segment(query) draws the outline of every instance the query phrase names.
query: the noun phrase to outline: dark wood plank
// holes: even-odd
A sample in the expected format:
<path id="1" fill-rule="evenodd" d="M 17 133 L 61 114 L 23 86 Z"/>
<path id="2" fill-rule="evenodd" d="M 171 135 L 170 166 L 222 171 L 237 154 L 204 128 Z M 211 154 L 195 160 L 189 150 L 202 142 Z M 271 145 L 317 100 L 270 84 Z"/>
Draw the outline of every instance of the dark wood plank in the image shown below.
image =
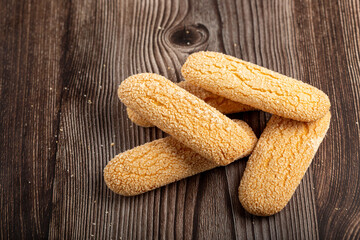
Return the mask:
<path id="1" fill-rule="evenodd" d="M 61 65 L 62 53 L 62 38 L 65 32 L 65 22 L 67 13 L 66 6 L 63 2 L 53 1 L 31 1 L 0 1 L 0 57 L 1 61 L 0 74 L 0 131 L 1 135 L 0 146 L 0 239 L 45 239 L 48 235 L 50 218 L 52 209 L 51 200 L 57 142 L 60 102 L 62 87 L 62 69 Z"/>
<path id="2" fill-rule="evenodd" d="M 318 216 L 319 233 L 322 239 L 360 239 L 360 196 L 359 192 L 360 186 L 359 174 L 360 170 L 359 157 L 360 159 L 359 139 L 360 135 L 359 126 L 360 83 L 359 79 L 360 73 L 359 57 L 360 41 L 360 6 L 359 1 L 334 1 L 330 4 L 321 2 L 312 5 L 314 30 L 317 36 L 316 43 L 317 56 L 310 56 L 316 66 L 321 87 L 329 94 L 332 104 L 332 111 L 333 117 L 328 136 L 316 157 L 314 167 L 314 178 Z"/>

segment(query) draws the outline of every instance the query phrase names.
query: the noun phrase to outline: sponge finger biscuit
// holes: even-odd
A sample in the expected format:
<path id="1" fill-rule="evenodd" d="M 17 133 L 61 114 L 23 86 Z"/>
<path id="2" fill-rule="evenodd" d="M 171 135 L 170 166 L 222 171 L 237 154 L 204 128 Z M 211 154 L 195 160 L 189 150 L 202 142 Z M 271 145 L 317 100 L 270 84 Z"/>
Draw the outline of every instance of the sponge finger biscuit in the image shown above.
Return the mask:
<path id="1" fill-rule="evenodd" d="M 168 137 L 150 142 L 120 154 L 113 158 L 104 169 L 104 178 L 107 185 L 114 192 L 122 195 L 129 196 L 140 194 L 201 172 L 217 167 L 218 165 L 190 149 L 170 136 Z M 252 130 L 245 122 L 239 120 L 235 120 L 247 133 L 251 137 L 252 145 L 255 146 L 257 139 Z M 250 154 L 249 150 L 246 154 Z"/>
<path id="2" fill-rule="evenodd" d="M 255 110 L 255 108 L 249 106 L 241 103 L 230 100 L 221 96 L 216 95 L 204 89 L 194 85 L 186 81 L 179 82 L 177 85 L 199 98 L 205 101 L 206 103 L 215 108 L 223 114 L 227 114 L 240 112 L 251 111 Z M 127 109 L 127 113 L 130 120 L 136 124 L 143 127 L 153 127 L 154 125 L 148 121 L 142 116 L 130 109 Z"/>
<path id="3" fill-rule="evenodd" d="M 219 165 L 225 165 L 235 160 L 244 156 L 252 147 L 252 143 L 251 138 L 246 131 L 221 113 L 201 100 L 160 75 L 147 73 L 132 76 L 122 82 L 118 90 L 118 96 L 126 106 L 134 110 L 146 118 L 152 123 L 201 155 Z"/>
<path id="4" fill-rule="evenodd" d="M 213 52 L 197 52 L 189 56 L 182 68 L 182 73 L 185 79 L 191 83 L 214 93 L 230 99 L 279 116 L 305 122 L 313 121 L 319 119 L 327 113 L 330 107 L 330 102 L 328 96 L 320 90 L 310 85 L 259 66 L 224 54 Z"/>
<path id="5" fill-rule="evenodd" d="M 248 212 L 255 215 L 266 216 L 274 214 L 283 209 L 291 198 L 304 175 L 312 160 L 328 129 L 331 115 L 329 111 L 324 117 L 316 121 L 307 123 L 287 119 L 273 115 L 267 125 L 247 163 L 247 165 L 239 187 L 239 198 L 242 205 Z"/>

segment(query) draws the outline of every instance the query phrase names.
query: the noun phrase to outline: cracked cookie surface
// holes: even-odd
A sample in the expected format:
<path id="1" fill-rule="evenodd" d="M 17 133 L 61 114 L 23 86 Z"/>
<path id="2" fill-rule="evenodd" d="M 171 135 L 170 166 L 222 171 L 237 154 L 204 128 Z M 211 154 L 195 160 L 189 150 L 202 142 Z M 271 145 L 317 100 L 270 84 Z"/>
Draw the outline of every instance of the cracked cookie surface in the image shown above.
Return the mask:
<path id="1" fill-rule="evenodd" d="M 176 181 L 199 173 L 217 167 L 218 165 L 202 156 L 170 136 L 169 136 L 137 147 L 122 153 L 113 158 L 104 169 L 104 176 L 105 182 L 110 189 L 116 193 L 126 196 L 130 196 L 140 194 L 165 185 Z M 238 120 L 233 120 L 244 129 L 251 138 L 253 147 L 255 146 L 257 139 L 251 128 L 243 121 Z"/>
<path id="2" fill-rule="evenodd" d="M 186 81 L 183 81 L 176 84 L 190 93 L 203 100 L 208 104 L 224 114 L 236 113 L 239 112 L 252 111 L 256 110 L 256 109 L 247 105 L 237 102 L 235 102 L 226 98 L 212 93 L 204 89 L 194 85 Z M 151 122 L 147 121 L 144 117 L 138 114 L 134 111 L 128 108 L 127 113 L 130 120 L 136 124 L 143 127 L 152 127 L 154 126 Z"/>
<path id="3" fill-rule="evenodd" d="M 329 111 L 324 117 L 316 121 L 307 123 L 284 118 L 274 115 L 270 119 L 247 163 L 239 188 L 239 199 L 243 207 L 252 214 L 262 216 L 267 216 L 272 215 L 282 210 L 288 203 L 304 175 L 312 160 L 329 127 L 331 115 Z"/>
<path id="4" fill-rule="evenodd" d="M 235 123 L 230 119 L 200 99 L 160 75 L 149 73 L 144 73 L 131 76 L 123 81 L 118 90 L 118 96 L 125 105 L 143 116 L 149 121 L 178 140 L 203 156 L 219 165 L 225 165 L 233 161 L 246 155 L 252 147 L 251 137 L 243 128 Z"/>
<path id="5" fill-rule="evenodd" d="M 329 111 L 330 103 L 328 96 L 320 90 L 310 85 L 303 82 L 272 71 L 263 67 L 220 53 L 214 52 L 198 52 L 190 55 L 186 61 L 182 68 L 182 75 L 186 80 L 195 85 L 203 88 L 213 93 L 273 114 L 300 121 L 308 122 L 316 120 L 322 117 Z"/>

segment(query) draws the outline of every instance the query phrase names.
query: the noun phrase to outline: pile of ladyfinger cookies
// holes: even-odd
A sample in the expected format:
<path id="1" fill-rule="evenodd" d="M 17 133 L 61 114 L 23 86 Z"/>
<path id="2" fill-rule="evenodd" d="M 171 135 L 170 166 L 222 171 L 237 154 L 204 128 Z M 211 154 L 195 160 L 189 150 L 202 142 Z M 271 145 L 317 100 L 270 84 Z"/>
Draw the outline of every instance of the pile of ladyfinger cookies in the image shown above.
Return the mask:
<path id="1" fill-rule="evenodd" d="M 162 76 L 151 73 L 144 73 L 131 76 L 122 82 L 118 90 L 118 96 L 127 107 L 128 116 L 135 123 L 144 127 L 156 126 L 171 136 L 148 143 L 122 153 L 113 158 L 104 169 L 104 176 L 107 186 L 116 193 L 126 196 L 137 195 L 216 167 L 227 165 L 241 158 L 250 155 L 246 168 L 241 180 L 238 192 L 241 204 L 251 214 L 262 216 L 269 216 L 282 210 L 290 200 L 311 162 L 328 129 L 330 121 L 330 102 L 328 96 L 320 90 L 310 85 L 251 63 L 218 52 L 198 52 L 190 55 L 181 70 L 185 81 L 176 84 Z M 243 121 L 229 119 L 225 114 L 248 111 L 260 110 L 273 114 L 258 140 L 251 128 Z"/>

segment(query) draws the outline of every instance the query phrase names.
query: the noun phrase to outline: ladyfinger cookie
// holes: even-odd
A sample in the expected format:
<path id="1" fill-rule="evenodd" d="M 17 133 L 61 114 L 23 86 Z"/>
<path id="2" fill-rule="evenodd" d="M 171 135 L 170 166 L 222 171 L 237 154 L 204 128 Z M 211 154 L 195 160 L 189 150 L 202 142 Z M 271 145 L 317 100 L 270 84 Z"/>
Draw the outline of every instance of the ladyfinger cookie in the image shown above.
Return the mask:
<path id="1" fill-rule="evenodd" d="M 306 123 L 288 119 L 273 115 L 267 125 L 247 163 L 247 165 L 239 187 L 239 199 L 243 207 L 251 214 L 262 216 L 268 216 L 276 213 L 282 210 L 290 200 L 297 187 L 301 181 L 329 127 L 331 115 L 329 111 L 325 116 L 320 119 L 313 122 Z"/>
<path id="2" fill-rule="evenodd" d="M 225 165 L 235 160 L 244 156 L 252 147 L 252 143 L 251 138 L 244 128 L 238 125 L 202 100 L 191 94 L 160 75 L 149 73 L 142 74 L 134 75 L 123 81 L 118 90 L 118 96 L 126 106 L 143 116 L 152 123 L 201 155 L 219 165 Z"/>
<path id="3" fill-rule="evenodd" d="M 219 111 L 224 114 L 236 113 L 239 112 L 252 111 L 256 110 L 256 109 L 247 105 L 242 104 L 214 94 L 204 89 L 194 85 L 186 81 L 181 81 L 177 85 L 182 88 L 201 99 L 211 106 L 215 108 Z M 136 124 L 143 127 L 153 127 L 153 125 L 142 116 L 137 114 L 137 113 L 130 109 L 127 109 L 127 113 L 130 120 Z"/>
<path id="4" fill-rule="evenodd" d="M 197 52 L 189 56 L 182 68 L 182 73 L 186 81 L 203 88 L 215 94 L 223 96 L 230 99 L 279 116 L 305 122 L 313 121 L 322 117 L 329 111 L 330 103 L 328 96 L 320 90 L 310 85 L 259 66 L 221 53 L 211 52 Z"/>
<path id="5" fill-rule="evenodd" d="M 179 180 L 219 166 L 212 161 L 210 161 L 170 136 L 140 146 L 120 154 L 113 158 L 104 169 L 104 176 L 105 182 L 110 189 L 116 193 L 126 196 L 130 196 L 140 194 Z M 251 128 L 244 122 L 239 120 L 235 120 L 237 124 L 243 128 L 245 132 L 249 135 L 252 146 L 255 146 L 257 139 Z M 250 150 L 245 154 L 250 154 Z"/>

